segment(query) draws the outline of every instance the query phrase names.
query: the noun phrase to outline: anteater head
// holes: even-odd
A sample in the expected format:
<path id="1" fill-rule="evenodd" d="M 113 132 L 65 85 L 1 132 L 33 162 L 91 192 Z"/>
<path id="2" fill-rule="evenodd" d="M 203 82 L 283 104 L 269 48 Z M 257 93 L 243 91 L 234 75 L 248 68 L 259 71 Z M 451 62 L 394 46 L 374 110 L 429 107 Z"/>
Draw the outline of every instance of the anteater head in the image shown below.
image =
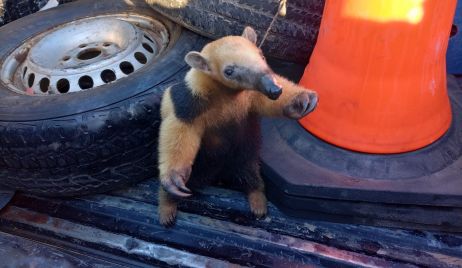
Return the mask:
<path id="1" fill-rule="evenodd" d="M 192 51 L 186 55 L 185 60 L 191 67 L 201 71 L 222 84 L 227 88 L 235 90 L 257 90 L 264 94 L 269 98 L 274 100 L 278 98 L 282 92 L 281 86 L 277 83 L 273 72 L 268 65 L 261 50 L 256 46 L 257 38 L 256 32 L 250 27 L 246 27 L 241 36 L 227 36 L 212 42 L 206 45 L 201 52 Z"/>

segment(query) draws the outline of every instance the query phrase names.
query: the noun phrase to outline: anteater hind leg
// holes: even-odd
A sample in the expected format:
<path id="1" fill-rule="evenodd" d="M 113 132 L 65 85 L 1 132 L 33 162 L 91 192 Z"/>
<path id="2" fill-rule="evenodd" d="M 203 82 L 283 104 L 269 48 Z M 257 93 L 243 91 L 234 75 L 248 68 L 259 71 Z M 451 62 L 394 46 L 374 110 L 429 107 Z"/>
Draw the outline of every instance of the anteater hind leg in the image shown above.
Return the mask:
<path id="1" fill-rule="evenodd" d="M 251 212 L 258 218 L 261 218 L 265 216 L 267 212 L 267 202 L 264 191 L 265 191 L 264 182 L 260 174 L 259 156 L 260 142 L 261 144 L 259 119 L 255 116 L 250 116 L 246 122 L 241 127 L 238 132 L 238 137 L 234 142 L 235 146 L 232 152 L 226 160 L 225 166 L 221 174 L 225 181 L 231 183 L 235 186 L 244 191 L 247 195 Z"/>
<path id="2" fill-rule="evenodd" d="M 233 186 L 243 191 L 247 196 L 251 212 L 258 218 L 262 218 L 266 215 L 267 211 L 267 200 L 265 194 L 265 189 L 263 180 L 260 175 L 259 170 L 258 162 L 254 162 L 251 164 L 237 163 L 234 161 L 231 162 L 234 163 L 226 168 L 221 176 L 225 181 L 233 184 Z M 235 156 L 239 158 L 240 154 Z"/>
<path id="3" fill-rule="evenodd" d="M 256 181 L 257 186 L 256 189 L 255 189 L 248 191 L 247 196 L 248 194 L 248 200 L 251 212 L 258 218 L 263 218 L 266 216 L 267 212 L 267 201 L 264 190 L 264 183 L 258 171 L 254 174 Z"/>

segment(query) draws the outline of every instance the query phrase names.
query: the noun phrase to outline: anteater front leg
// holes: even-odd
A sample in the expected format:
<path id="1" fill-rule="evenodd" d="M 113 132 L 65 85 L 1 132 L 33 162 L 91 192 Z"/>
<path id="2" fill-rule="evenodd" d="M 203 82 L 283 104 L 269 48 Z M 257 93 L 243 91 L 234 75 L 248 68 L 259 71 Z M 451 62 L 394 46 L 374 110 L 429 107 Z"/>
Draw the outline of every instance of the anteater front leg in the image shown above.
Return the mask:
<path id="1" fill-rule="evenodd" d="M 275 78 L 277 82 L 282 88 L 282 93 L 277 100 L 272 100 L 262 94 L 256 94 L 252 104 L 252 110 L 257 113 L 264 116 L 283 116 L 294 119 L 298 119 L 313 111 L 317 104 L 318 99 L 317 94 L 313 91 L 308 90 L 298 85 L 297 85 L 283 77 L 276 75 Z"/>
<path id="2" fill-rule="evenodd" d="M 185 186 L 189 179 L 193 162 L 199 149 L 203 130 L 196 125 L 180 121 L 172 114 L 163 119 L 160 127 L 159 146 L 159 166 L 161 187 L 159 189 L 159 220 L 162 225 L 167 226 L 171 225 L 175 222 L 177 207 L 177 197 L 187 197 L 191 195 L 191 191 Z"/>

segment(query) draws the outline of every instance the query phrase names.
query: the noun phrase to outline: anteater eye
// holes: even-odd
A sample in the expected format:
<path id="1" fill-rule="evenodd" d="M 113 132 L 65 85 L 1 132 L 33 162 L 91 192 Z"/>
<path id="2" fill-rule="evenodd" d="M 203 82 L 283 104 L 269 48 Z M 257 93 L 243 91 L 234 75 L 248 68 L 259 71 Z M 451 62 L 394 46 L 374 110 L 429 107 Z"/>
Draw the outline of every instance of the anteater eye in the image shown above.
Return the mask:
<path id="1" fill-rule="evenodd" d="M 228 77 L 232 76 L 234 72 L 234 67 L 228 66 L 230 67 L 226 67 L 224 71 L 224 74 Z"/>

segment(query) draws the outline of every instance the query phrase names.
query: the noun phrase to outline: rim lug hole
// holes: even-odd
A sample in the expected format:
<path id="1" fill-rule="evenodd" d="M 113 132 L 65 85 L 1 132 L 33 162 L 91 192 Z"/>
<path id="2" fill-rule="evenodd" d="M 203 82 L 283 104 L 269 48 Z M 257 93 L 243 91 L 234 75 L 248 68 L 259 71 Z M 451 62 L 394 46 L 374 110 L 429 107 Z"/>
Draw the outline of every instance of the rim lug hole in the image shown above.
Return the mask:
<path id="1" fill-rule="evenodd" d="M 65 56 L 65 58 L 64 56 L 62 60 L 65 61 L 66 61 L 70 60 L 70 56 Z"/>

